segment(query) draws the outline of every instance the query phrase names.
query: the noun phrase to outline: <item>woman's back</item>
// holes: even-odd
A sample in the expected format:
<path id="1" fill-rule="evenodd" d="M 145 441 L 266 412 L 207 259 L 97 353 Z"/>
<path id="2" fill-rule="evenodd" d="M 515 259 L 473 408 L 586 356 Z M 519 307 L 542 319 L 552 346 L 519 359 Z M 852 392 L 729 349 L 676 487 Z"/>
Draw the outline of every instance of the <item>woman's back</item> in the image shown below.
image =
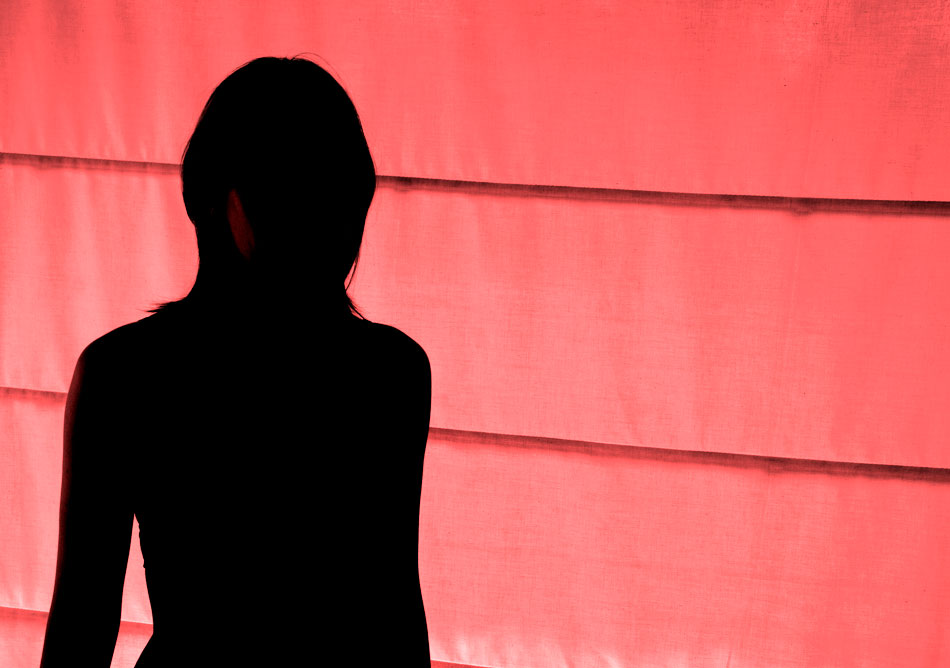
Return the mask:
<path id="1" fill-rule="evenodd" d="M 138 520 L 155 632 L 138 666 L 217 662 L 233 665 L 273 664 L 276 656 L 309 656 L 321 664 L 339 660 L 365 662 L 377 656 L 409 665 L 428 665 L 428 643 L 417 570 L 418 523 L 423 459 L 429 412 L 429 366 L 423 349 L 397 330 L 354 318 L 307 328 L 301 323 L 284 322 L 273 310 L 229 312 L 219 307 L 206 312 L 185 302 L 108 335 L 97 343 L 112 366 L 114 398 L 126 440 L 125 452 L 118 453 L 116 475 L 127 481 L 128 500 Z"/>

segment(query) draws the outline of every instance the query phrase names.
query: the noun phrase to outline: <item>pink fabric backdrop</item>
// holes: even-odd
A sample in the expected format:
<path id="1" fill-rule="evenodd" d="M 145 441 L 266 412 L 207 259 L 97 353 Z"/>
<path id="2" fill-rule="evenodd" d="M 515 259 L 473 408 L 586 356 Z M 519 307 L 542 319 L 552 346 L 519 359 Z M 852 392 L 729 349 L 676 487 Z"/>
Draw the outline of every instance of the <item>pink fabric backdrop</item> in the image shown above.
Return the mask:
<path id="1" fill-rule="evenodd" d="M 369 318 L 397 325 L 427 348 L 433 367 L 433 410 L 423 494 L 420 566 L 434 660 L 501 668 L 620 665 L 801 666 L 936 666 L 949 661 L 950 435 L 950 226 L 950 190 L 943 163 L 950 147 L 949 21 L 940 8 L 810 3 L 593 3 L 283 3 L 279 12 L 251 2 L 143 5 L 10 1 L 0 9 L 0 601 L 0 666 L 36 666 L 54 575 L 64 393 L 78 353 L 93 338 L 188 290 L 196 267 L 193 229 L 185 216 L 174 166 L 207 95 L 226 73 L 254 56 L 317 52 L 330 63 L 357 101 L 381 175 L 354 288 L 356 300 Z M 149 633 L 150 616 L 137 543 L 132 545 L 116 667 L 131 665 Z"/>

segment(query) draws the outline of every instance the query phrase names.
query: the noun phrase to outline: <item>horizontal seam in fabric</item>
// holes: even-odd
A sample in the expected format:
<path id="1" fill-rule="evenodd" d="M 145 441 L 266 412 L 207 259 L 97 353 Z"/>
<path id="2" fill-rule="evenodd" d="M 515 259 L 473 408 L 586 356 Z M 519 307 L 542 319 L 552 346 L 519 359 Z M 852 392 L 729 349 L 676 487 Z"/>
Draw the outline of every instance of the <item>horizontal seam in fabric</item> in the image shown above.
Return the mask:
<path id="1" fill-rule="evenodd" d="M 950 468 L 867 462 L 855 462 L 758 454 L 666 448 L 644 445 L 632 445 L 521 435 L 430 427 L 429 435 L 443 441 L 460 444 L 484 445 L 541 450 L 553 450 L 674 462 L 697 463 L 746 468 L 767 468 L 771 473 L 792 472 L 854 475 L 950 482 Z"/>
<path id="2" fill-rule="evenodd" d="M 379 186 L 411 190 L 433 190 L 502 196 L 624 202 L 686 207 L 730 208 L 783 210 L 802 215 L 818 212 L 884 215 L 950 216 L 950 202 L 942 201 L 812 197 L 663 191 L 584 186 L 529 184 L 403 176 L 378 175 Z M 178 174 L 179 164 L 173 163 L 19 153 L 0 152 L 0 163 L 7 162 L 54 168 L 71 166 L 82 168 Z"/>
<path id="3" fill-rule="evenodd" d="M 878 477 L 893 477 L 940 482 L 950 482 L 950 468 L 895 464 L 800 458 L 782 456 L 666 448 L 642 445 L 631 445 L 490 432 L 431 427 L 428 435 L 450 443 L 492 445 L 537 449 L 582 452 L 670 461 L 680 460 L 736 467 L 748 466 L 767 467 L 774 472 L 787 471 L 856 474 Z M 63 401 L 68 393 L 6 386 L 0 386 L 0 394 L 38 395 Z"/>
<path id="4" fill-rule="evenodd" d="M 35 395 L 43 396 L 48 398 L 57 399 L 65 399 L 68 392 L 32 388 L 28 388 L 8 386 L 4 386 L 0 385 L 0 394 Z"/>

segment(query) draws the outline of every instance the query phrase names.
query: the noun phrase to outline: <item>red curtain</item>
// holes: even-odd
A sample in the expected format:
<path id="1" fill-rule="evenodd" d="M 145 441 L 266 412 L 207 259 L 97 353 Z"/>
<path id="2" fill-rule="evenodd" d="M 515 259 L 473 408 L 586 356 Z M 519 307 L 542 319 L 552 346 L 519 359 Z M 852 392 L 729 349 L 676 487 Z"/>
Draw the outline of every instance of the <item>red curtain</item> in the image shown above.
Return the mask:
<path id="1" fill-rule="evenodd" d="M 198 264 L 193 229 L 185 216 L 175 165 L 208 94 L 231 70 L 257 55 L 319 54 L 355 98 L 381 176 L 353 292 L 367 317 L 400 327 L 427 349 L 433 368 L 433 408 L 423 493 L 420 568 L 434 660 L 465 665 L 931 666 L 950 661 L 950 572 L 943 564 L 950 548 L 950 264 L 950 180 L 942 168 L 950 147 L 950 22 L 941 8 L 851 3 L 510 3 L 281 3 L 279 10 L 250 2 L 133 4 L 10 0 L 0 10 L 0 548 L 0 665 L 37 665 L 54 576 L 65 392 L 78 352 L 95 337 L 188 290 Z M 132 544 L 116 666 L 132 665 L 151 628 L 137 538 Z"/>

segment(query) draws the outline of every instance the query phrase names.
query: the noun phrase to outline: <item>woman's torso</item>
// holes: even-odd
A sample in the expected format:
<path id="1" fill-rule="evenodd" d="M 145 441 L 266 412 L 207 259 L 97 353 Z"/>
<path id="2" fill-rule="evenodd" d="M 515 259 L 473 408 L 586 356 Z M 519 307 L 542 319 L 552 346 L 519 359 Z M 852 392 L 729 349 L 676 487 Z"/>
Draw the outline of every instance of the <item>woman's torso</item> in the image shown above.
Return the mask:
<path id="1" fill-rule="evenodd" d="M 123 407 L 129 445 L 127 461 L 130 500 L 138 520 L 155 632 L 137 666 L 280 663 L 280 657 L 312 657 L 315 664 L 345 660 L 357 666 L 378 657 L 429 656 L 417 569 L 418 521 L 423 439 L 404 433 L 408 418 L 428 409 L 428 395 L 404 385 L 416 344 L 396 330 L 352 318 L 336 326 L 290 325 L 262 314 L 240 317 L 222 312 L 202 315 L 190 308 L 173 308 L 127 327 L 124 377 L 129 379 Z"/>

